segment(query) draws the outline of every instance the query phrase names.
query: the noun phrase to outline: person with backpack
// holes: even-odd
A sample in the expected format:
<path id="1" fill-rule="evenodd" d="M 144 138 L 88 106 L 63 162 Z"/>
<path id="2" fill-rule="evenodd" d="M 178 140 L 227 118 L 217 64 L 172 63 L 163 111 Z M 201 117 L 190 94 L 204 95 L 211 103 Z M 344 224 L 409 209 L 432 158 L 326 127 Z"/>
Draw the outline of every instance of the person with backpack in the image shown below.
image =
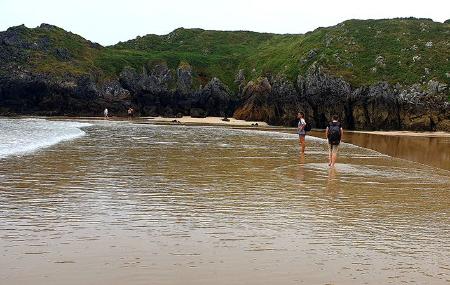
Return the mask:
<path id="1" fill-rule="evenodd" d="M 338 120 L 338 116 L 333 114 L 332 119 L 332 120 L 329 124 L 326 129 L 326 136 L 328 140 L 329 150 L 329 165 L 330 167 L 334 167 L 337 157 L 338 147 L 341 141 L 343 135 L 343 131 L 341 123 Z"/>
<path id="2" fill-rule="evenodd" d="M 299 143 L 301 147 L 301 153 L 303 154 L 305 151 L 306 144 L 305 143 L 305 139 L 307 128 L 307 124 L 304 118 L 304 116 L 305 116 L 303 112 L 299 112 L 297 116 L 297 117 L 299 120 L 298 125 Z"/>

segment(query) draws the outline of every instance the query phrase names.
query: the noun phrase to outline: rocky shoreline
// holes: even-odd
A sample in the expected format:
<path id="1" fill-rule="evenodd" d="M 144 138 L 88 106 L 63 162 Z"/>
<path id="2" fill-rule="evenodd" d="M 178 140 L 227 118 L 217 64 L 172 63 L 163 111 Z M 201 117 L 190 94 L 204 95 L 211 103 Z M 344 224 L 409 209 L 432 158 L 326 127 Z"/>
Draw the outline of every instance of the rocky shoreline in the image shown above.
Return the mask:
<path id="1" fill-rule="evenodd" d="M 70 62 L 70 66 L 77 64 L 69 50 L 52 46 L 51 41 L 44 36 L 35 41 L 27 40 L 24 35 L 30 31 L 25 27 L 19 26 L 0 33 L 0 115 L 79 116 L 95 116 L 101 114 L 105 107 L 109 109 L 111 114 L 124 115 L 129 107 L 134 107 L 137 116 L 154 116 L 175 117 L 190 116 L 200 118 L 208 116 L 233 117 L 240 120 L 263 121 L 272 125 L 295 126 L 297 112 L 304 111 L 308 122 L 315 128 L 324 128 L 332 114 L 338 114 L 346 129 L 363 130 L 450 131 L 450 109 L 448 85 L 434 80 L 408 86 L 392 85 L 384 81 L 365 86 L 353 86 L 341 77 L 334 76 L 318 63 L 313 63 L 304 75 L 292 80 L 282 73 L 273 74 L 268 72 L 247 81 L 244 69 L 237 70 L 233 86 L 228 86 L 216 77 L 202 80 L 207 84 L 194 87 L 199 75 L 188 62 L 181 61 L 176 69 L 170 68 L 163 62 L 151 66 L 143 65 L 141 70 L 125 66 L 117 76 L 103 78 L 94 71 L 54 73 L 36 70 L 25 64 L 38 54 L 51 54 L 60 65 Z M 62 32 L 56 27 L 42 24 L 39 31 Z M 85 40 L 87 51 L 104 48 Z M 80 37 L 65 32 L 64 37 Z"/>
<path id="2" fill-rule="evenodd" d="M 15 115 L 19 114 L 49 116 L 55 115 L 82 116 L 98 115 L 106 106 L 112 114 L 125 115 L 127 108 L 132 105 L 140 116 L 158 116 L 173 117 L 190 116 L 199 118 L 208 116 L 231 117 L 242 120 L 263 121 L 269 124 L 291 126 L 295 124 L 297 111 L 304 111 L 307 119 L 315 128 L 324 128 L 332 114 L 338 114 L 342 119 L 345 128 L 357 130 L 383 130 L 450 131 L 450 108 L 446 93 L 448 89 L 447 85 L 434 81 L 429 81 L 424 90 L 420 85 L 406 86 L 393 86 L 385 82 L 353 89 L 345 80 L 328 75 L 320 67 L 312 66 L 305 77 L 299 76 L 296 82 L 292 82 L 282 75 L 262 77 L 255 80 L 246 81 L 242 71 L 238 72 L 235 83 L 239 86 L 239 92 L 234 95 L 229 87 L 216 78 L 211 79 L 204 87 L 194 90 L 192 86 L 192 71 L 189 65 L 179 67 L 176 71 L 176 79 L 172 78 L 170 69 L 163 65 L 157 65 L 151 71 L 144 70 L 140 73 L 131 68 L 125 68 L 120 74 L 119 79 L 100 83 L 89 76 L 55 78 L 47 75 L 20 71 L 0 77 L 0 115 Z"/>

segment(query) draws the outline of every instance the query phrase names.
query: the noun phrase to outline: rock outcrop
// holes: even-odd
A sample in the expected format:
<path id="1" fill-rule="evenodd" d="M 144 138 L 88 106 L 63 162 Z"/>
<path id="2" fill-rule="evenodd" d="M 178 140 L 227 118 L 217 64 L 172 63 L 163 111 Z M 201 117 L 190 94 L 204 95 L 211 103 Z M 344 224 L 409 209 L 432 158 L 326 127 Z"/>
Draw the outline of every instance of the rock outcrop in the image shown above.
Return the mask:
<path id="1" fill-rule="evenodd" d="M 318 128 L 325 128 L 333 114 L 337 114 L 341 119 L 345 118 L 342 123 L 346 128 L 349 125 L 347 113 L 348 113 L 347 99 L 351 92 L 351 86 L 341 78 L 336 78 L 327 74 L 319 67 L 313 65 L 308 71 L 304 78 L 299 76 L 297 80 L 298 89 L 301 97 L 305 98 L 313 110 L 313 116 L 314 126 Z"/>
<path id="2" fill-rule="evenodd" d="M 450 131 L 450 104 L 448 100 L 448 88 L 446 84 L 430 81 L 425 89 L 419 85 L 404 87 L 398 85 L 392 86 L 386 82 L 381 82 L 368 86 L 364 86 L 354 89 L 345 80 L 329 75 L 319 67 L 313 66 L 306 75 L 297 77 L 296 91 L 285 77 L 278 76 L 271 80 L 265 77 L 248 83 L 241 93 L 242 103 L 236 110 L 234 116 L 239 119 L 254 120 L 262 120 L 272 124 L 294 125 L 296 113 L 300 111 L 305 112 L 307 121 L 315 128 L 324 128 L 333 114 L 338 114 L 345 128 L 360 130 L 387 130 Z"/>
<path id="3" fill-rule="evenodd" d="M 203 110 L 203 114 L 210 116 L 218 116 L 225 117 L 231 115 L 233 111 L 233 101 L 232 94 L 228 87 L 224 84 L 217 78 L 213 78 L 206 86 L 196 93 L 192 101 L 192 108 L 197 109 L 196 114 L 199 110 Z"/>
<path id="4" fill-rule="evenodd" d="M 0 77 L 0 113 L 5 114 L 64 115 L 85 116 L 100 114 L 105 105 L 113 112 L 117 114 L 125 114 L 126 106 L 131 105 L 131 101 L 130 92 L 122 88 L 118 81 L 112 81 L 105 83 L 101 86 L 96 84 L 92 77 L 86 75 L 77 77 L 69 76 L 58 78 L 46 75 L 31 73 L 23 71 Z"/>
<path id="5" fill-rule="evenodd" d="M 192 92 L 193 78 L 192 71 L 192 67 L 186 62 L 182 62 L 177 69 L 177 91 L 183 94 L 188 94 Z"/>
<path id="6" fill-rule="evenodd" d="M 304 98 L 299 96 L 295 88 L 293 83 L 288 80 L 285 76 L 280 75 L 270 80 L 266 77 L 261 77 L 254 81 L 250 81 L 245 87 L 242 92 L 241 98 L 245 103 L 238 107 L 233 116 L 238 119 L 249 120 L 265 121 L 270 124 L 281 125 L 292 125 L 296 120 L 296 113 L 302 110 L 305 112 L 308 119 L 311 117 L 310 107 L 308 103 Z"/>

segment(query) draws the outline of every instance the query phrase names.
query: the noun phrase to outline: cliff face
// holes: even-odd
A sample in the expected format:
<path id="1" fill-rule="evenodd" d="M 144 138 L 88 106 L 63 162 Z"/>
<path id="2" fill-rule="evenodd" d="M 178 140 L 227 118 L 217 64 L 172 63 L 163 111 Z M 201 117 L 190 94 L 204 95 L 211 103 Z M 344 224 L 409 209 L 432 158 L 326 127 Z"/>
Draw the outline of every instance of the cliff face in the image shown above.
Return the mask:
<path id="1" fill-rule="evenodd" d="M 345 128 L 360 130 L 415 130 L 420 131 L 439 130 L 450 131 L 450 104 L 446 95 L 448 91 L 447 85 L 433 81 L 429 81 L 425 89 L 419 85 L 407 86 L 392 86 L 388 83 L 383 82 L 354 89 L 345 80 L 328 75 L 322 71 L 320 67 L 313 66 L 305 77 L 299 76 L 296 88 L 290 83 L 278 78 L 270 80 L 266 77 L 248 83 L 241 93 L 242 102 L 234 114 L 236 118 L 261 120 L 276 124 L 293 125 L 296 112 L 301 111 L 305 112 L 307 121 L 311 123 L 313 127 L 325 128 L 333 114 L 337 114 L 341 119 Z"/>
<path id="2" fill-rule="evenodd" d="M 0 115 L 28 114 L 41 115 L 100 115 L 106 106 L 113 115 L 124 115 L 130 105 L 141 115 L 158 116 L 233 116 L 239 119 L 262 120 L 274 125 L 295 125 L 297 111 L 304 111 L 307 119 L 314 127 L 324 128 L 332 114 L 339 115 L 346 128 L 370 130 L 450 130 L 449 89 L 450 66 L 448 62 L 450 39 L 450 25 L 415 19 L 361 21 L 352 21 L 328 28 L 322 28 L 305 35 L 279 35 L 244 32 L 222 32 L 179 29 L 166 36 L 147 36 L 111 47 L 103 47 L 56 27 L 45 24 L 33 29 L 17 26 L 0 33 Z M 371 33 L 380 38 L 370 44 L 364 40 Z M 412 43 L 415 34 L 421 35 L 420 42 Z M 384 46 L 377 47 L 379 41 L 383 41 Z"/>

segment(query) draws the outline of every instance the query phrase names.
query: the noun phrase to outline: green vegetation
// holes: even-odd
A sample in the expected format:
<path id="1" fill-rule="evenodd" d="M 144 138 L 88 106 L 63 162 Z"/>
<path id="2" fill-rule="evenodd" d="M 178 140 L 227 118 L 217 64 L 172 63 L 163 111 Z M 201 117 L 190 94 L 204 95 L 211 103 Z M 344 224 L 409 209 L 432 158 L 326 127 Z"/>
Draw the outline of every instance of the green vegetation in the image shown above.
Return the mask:
<path id="1" fill-rule="evenodd" d="M 192 65 L 196 84 L 204 84 L 213 77 L 217 77 L 235 89 L 234 78 L 239 69 L 244 69 L 247 80 L 269 73 L 274 74 L 283 73 L 293 80 L 300 74 L 304 74 L 315 61 L 335 76 L 341 76 L 355 86 L 369 84 L 381 81 L 405 84 L 422 83 L 431 79 L 449 83 L 450 63 L 450 24 L 434 22 L 427 19 L 404 18 L 384 20 L 349 20 L 332 27 L 320 28 L 302 35 L 280 35 L 240 31 L 230 32 L 180 28 L 165 36 L 148 35 L 107 47 L 98 47 L 78 36 L 55 27 L 47 28 L 27 29 L 27 36 L 36 42 L 45 37 L 50 38 L 51 46 L 67 50 L 71 56 L 70 60 L 63 60 L 52 52 L 30 50 L 31 56 L 30 66 L 39 71 L 51 73 L 90 73 L 100 79 L 116 77 L 125 66 L 135 67 L 139 70 L 156 62 L 165 62 L 170 68 L 175 69 L 183 62 Z"/>

